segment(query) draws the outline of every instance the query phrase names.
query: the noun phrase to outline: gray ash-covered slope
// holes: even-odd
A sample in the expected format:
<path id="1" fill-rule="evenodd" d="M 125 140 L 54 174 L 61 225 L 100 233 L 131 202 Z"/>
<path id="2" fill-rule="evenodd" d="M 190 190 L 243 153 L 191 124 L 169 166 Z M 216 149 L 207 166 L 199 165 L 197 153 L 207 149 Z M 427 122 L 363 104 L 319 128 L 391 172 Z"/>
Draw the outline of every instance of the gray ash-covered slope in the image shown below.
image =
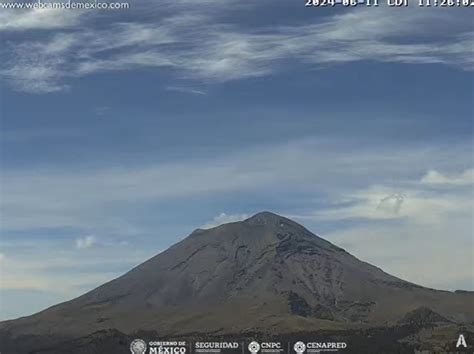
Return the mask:
<path id="1" fill-rule="evenodd" d="M 32 316 L 0 323 L 0 337 L 17 338 L 24 336 L 52 336 L 63 339 L 83 337 L 99 331 L 113 329 L 128 334 L 141 330 L 153 330 L 162 336 L 195 333 L 218 334 L 230 334 L 250 332 L 285 333 L 326 329 L 346 329 L 370 326 L 387 326 L 407 319 L 406 315 L 419 308 L 430 309 L 429 315 L 437 320 L 443 319 L 455 323 L 470 323 L 474 320 L 473 295 L 469 293 L 455 293 L 424 288 L 389 275 L 378 268 L 357 259 L 344 250 L 317 236 L 293 221 L 264 211 L 242 222 L 226 224 L 209 230 L 196 230 L 187 238 L 135 268 L 126 274 L 74 300 L 60 304 Z"/>

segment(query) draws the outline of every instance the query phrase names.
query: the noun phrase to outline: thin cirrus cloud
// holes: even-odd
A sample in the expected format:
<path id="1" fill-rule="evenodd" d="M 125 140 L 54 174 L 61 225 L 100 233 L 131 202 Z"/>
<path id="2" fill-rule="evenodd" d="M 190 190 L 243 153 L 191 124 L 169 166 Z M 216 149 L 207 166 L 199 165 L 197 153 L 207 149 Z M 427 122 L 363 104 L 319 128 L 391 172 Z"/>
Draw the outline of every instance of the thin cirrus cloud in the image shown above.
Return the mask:
<path id="1" fill-rule="evenodd" d="M 393 62 L 418 64 L 425 63 L 449 65 L 464 70 L 473 70 L 472 54 L 474 29 L 469 18 L 457 12 L 442 12 L 437 10 L 412 8 L 401 16 L 398 11 L 384 7 L 373 9 L 362 9 L 318 18 L 318 23 L 304 23 L 275 27 L 258 26 L 243 28 L 233 23 L 227 23 L 219 18 L 199 12 L 192 15 L 178 11 L 172 16 L 160 19 L 152 23 L 144 21 L 127 22 L 113 21 L 107 27 L 99 26 L 87 16 L 76 16 L 63 25 L 68 31 L 61 30 L 61 22 L 52 28 L 37 39 L 16 40 L 8 43 L 0 73 L 16 90 L 36 93 L 45 93 L 68 89 L 74 79 L 100 72 L 133 70 L 138 68 L 161 69 L 171 69 L 177 77 L 199 82 L 214 83 L 268 75 L 285 69 L 285 62 L 290 60 L 296 65 L 315 65 L 361 61 Z M 440 33 L 436 25 L 441 21 L 453 30 Z M 88 20 L 89 29 L 79 28 L 76 23 Z M 23 22 L 35 25 L 33 19 Z M 24 29 L 31 28 L 23 24 Z"/>
<path id="2" fill-rule="evenodd" d="M 290 185 L 313 192 L 317 186 L 324 186 L 325 194 L 340 191 L 341 185 L 350 191 L 346 195 L 353 195 L 355 190 L 388 178 L 402 181 L 415 173 L 422 176 L 436 165 L 441 170 L 457 170 L 466 161 L 470 161 L 470 145 L 449 148 L 413 149 L 380 149 L 376 152 L 363 149 L 353 149 L 350 154 L 344 146 L 339 146 L 339 142 L 325 142 L 310 140 L 302 142 L 293 142 L 289 144 L 256 147 L 236 153 L 201 159 L 138 167 L 133 169 L 107 168 L 79 173 L 44 171 L 32 175 L 12 171 L 3 175 L 4 188 L 2 205 L 3 229 L 18 230 L 42 227 L 86 227 L 93 223 L 102 224 L 115 214 L 112 206 L 127 205 L 131 200 L 135 202 L 164 201 L 183 197 L 210 196 L 246 191 L 268 190 Z M 376 211 L 377 206 L 384 197 L 394 193 L 390 189 L 372 192 L 373 213 L 377 218 L 394 217 L 384 209 Z M 103 212 L 99 219 L 95 210 L 107 210 L 108 214 Z M 398 214 L 403 215 L 406 205 L 404 201 Z M 371 175 L 367 177 L 367 165 L 372 167 Z M 345 210 L 337 210 L 336 215 L 344 215 Z M 351 180 L 347 181 L 347 171 L 351 171 Z M 327 210 L 325 216 L 331 219 L 331 211 Z M 359 212 L 365 216 L 365 209 Z M 313 154 L 317 150 L 322 154 Z"/>

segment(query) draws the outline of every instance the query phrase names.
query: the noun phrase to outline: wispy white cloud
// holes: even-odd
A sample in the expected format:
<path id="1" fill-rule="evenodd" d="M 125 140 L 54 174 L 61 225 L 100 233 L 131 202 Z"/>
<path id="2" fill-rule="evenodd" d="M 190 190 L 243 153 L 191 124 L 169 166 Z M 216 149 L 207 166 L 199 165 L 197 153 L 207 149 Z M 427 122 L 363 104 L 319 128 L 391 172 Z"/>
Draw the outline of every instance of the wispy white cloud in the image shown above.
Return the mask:
<path id="1" fill-rule="evenodd" d="M 373 185 L 363 190 L 353 190 L 347 194 L 338 196 L 334 202 L 340 205 L 316 211 L 315 213 L 302 216 L 313 220 L 340 220 L 355 219 L 378 220 L 403 219 L 411 219 L 429 224 L 435 221 L 440 217 L 451 215 L 453 217 L 457 215 L 473 212 L 474 204 L 471 199 L 473 190 L 468 184 L 459 189 L 452 189 L 448 191 L 441 189 L 435 189 L 417 181 L 400 181 L 397 186 L 379 185 Z"/>
<path id="2" fill-rule="evenodd" d="M 0 12 L 0 31 L 17 31 L 45 29 L 56 29 L 75 26 L 80 23 L 80 17 L 84 15 L 84 11 L 80 10 L 73 11 L 49 8 L 39 9 L 30 9 L 26 10 L 16 9 L 4 9 L 2 8 Z"/>
<path id="3" fill-rule="evenodd" d="M 67 89 L 69 82 L 75 78 L 102 71 L 170 68 L 177 77 L 194 81 L 219 82 L 266 75 L 286 69 L 286 62 L 291 61 L 295 64 L 314 65 L 351 62 L 364 60 L 384 62 L 413 63 L 431 63 L 455 66 L 463 70 L 473 70 L 473 47 L 474 29 L 469 17 L 461 14 L 428 9 L 413 8 L 402 16 L 383 6 L 379 8 L 359 9 L 336 15 L 323 17 L 318 24 L 305 23 L 270 28 L 260 27 L 243 28 L 204 13 L 194 13 L 178 12 L 173 16 L 150 23 L 143 22 L 111 23 L 107 29 L 92 26 L 88 29 L 76 28 L 72 31 L 56 33 L 33 41 L 29 40 L 11 45 L 7 55 L 13 58 L 2 65 L 2 75 L 19 90 L 33 92 L 49 92 Z M 441 21 L 446 31 L 440 32 L 437 25 Z M 432 34 L 428 37 L 420 32 L 419 27 Z"/>
<path id="4" fill-rule="evenodd" d="M 425 184 L 440 185 L 470 185 L 474 184 L 474 169 L 472 168 L 457 174 L 444 174 L 439 172 L 435 170 L 431 170 L 427 172 L 425 176 L 421 179 L 421 183 Z"/>
<path id="5" fill-rule="evenodd" d="M 28 92 L 51 92 L 63 90 L 68 88 L 63 79 L 67 76 L 68 54 L 78 42 L 74 37 L 58 34 L 46 42 L 25 42 L 18 44 L 7 43 L 6 45 L 9 55 L 4 64 L 0 73 L 4 77 L 18 90 Z"/>
<path id="6" fill-rule="evenodd" d="M 180 86 L 170 86 L 166 87 L 166 90 L 184 93 L 198 95 L 206 95 L 206 93 L 205 91 L 190 87 Z"/>
<path id="7" fill-rule="evenodd" d="M 247 214 L 232 214 L 220 213 L 220 214 L 216 216 L 209 222 L 200 227 L 206 229 L 215 227 L 224 224 L 234 222 L 241 221 L 248 218 L 250 216 Z"/>
<path id="8" fill-rule="evenodd" d="M 413 282 L 427 286 L 446 289 L 474 289 L 473 276 L 473 231 L 472 217 L 474 213 L 474 202 L 472 185 L 458 183 L 457 188 L 446 189 L 442 184 L 427 185 L 414 178 L 410 180 L 406 180 L 384 185 L 373 185 L 363 189 L 357 189 L 342 195 L 333 192 L 334 203 L 342 206 L 325 207 L 308 214 L 296 217 L 307 222 L 317 224 L 324 221 L 336 224 L 341 221 L 353 220 L 352 226 L 340 227 L 324 236 L 359 257 L 379 266 L 390 273 Z M 463 176 L 466 172 L 460 172 L 451 176 Z"/>
<path id="9" fill-rule="evenodd" d="M 81 249 L 85 249 L 90 248 L 97 244 L 97 240 L 95 236 L 91 235 L 89 235 L 87 236 L 81 237 L 76 239 L 75 244 L 76 244 L 76 248 Z"/>
<path id="10" fill-rule="evenodd" d="M 118 217 L 110 207 L 124 205 L 131 202 L 163 201 L 172 198 L 203 196 L 211 196 L 239 191 L 263 190 L 287 186 L 313 190 L 324 185 L 324 193 L 331 193 L 343 186 L 348 190 L 347 199 L 363 198 L 364 203 L 356 206 L 361 217 L 371 214 L 373 218 L 395 217 L 377 208 L 382 199 L 394 193 L 404 193 L 407 197 L 396 216 L 403 216 L 410 206 L 414 197 L 406 193 L 388 188 L 374 189 L 357 195 L 355 189 L 387 179 L 402 180 L 417 173 L 421 176 L 434 166 L 451 171 L 471 159 L 471 144 L 446 148 L 405 149 L 381 148 L 376 151 L 345 146 L 343 141 L 306 140 L 308 141 L 250 148 L 239 152 L 205 158 L 137 167 L 132 169 L 116 168 L 107 168 L 78 173 L 51 170 L 37 171 L 34 175 L 11 171 L 5 172 L 2 177 L 3 190 L 1 209 L 4 229 L 24 229 L 46 227 L 87 227 L 92 223 L 97 225 L 106 223 L 117 224 Z M 333 210 L 336 215 L 352 215 L 354 210 L 348 208 Z M 135 227 L 124 225 L 126 220 L 120 220 L 121 229 Z M 108 213 L 102 212 L 100 219 L 95 211 L 107 209 Z M 367 177 L 368 165 L 373 172 Z M 329 209 L 324 217 L 331 217 Z"/>

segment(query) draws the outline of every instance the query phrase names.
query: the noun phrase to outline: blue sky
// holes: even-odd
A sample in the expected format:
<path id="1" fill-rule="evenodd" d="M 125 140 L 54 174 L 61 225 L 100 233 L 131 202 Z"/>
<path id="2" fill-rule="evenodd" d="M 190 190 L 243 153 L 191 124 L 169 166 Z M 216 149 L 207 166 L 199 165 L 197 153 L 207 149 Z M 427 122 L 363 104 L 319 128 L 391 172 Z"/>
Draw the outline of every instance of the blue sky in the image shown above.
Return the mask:
<path id="1" fill-rule="evenodd" d="M 242 219 L 260 210 L 271 210 L 296 219 L 314 232 L 395 275 L 431 288 L 474 290 L 473 277 L 473 49 L 474 27 L 469 9 L 388 8 L 322 9 L 305 8 L 302 2 L 287 1 L 224 3 L 216 0 L 134 1 L 130 10 L 86 11 L 60 10 L 0 10 L 1 148 L 1 318 L 15 318 L 79 295 L 119 275 L 186 236 L 194 229 Z"/>

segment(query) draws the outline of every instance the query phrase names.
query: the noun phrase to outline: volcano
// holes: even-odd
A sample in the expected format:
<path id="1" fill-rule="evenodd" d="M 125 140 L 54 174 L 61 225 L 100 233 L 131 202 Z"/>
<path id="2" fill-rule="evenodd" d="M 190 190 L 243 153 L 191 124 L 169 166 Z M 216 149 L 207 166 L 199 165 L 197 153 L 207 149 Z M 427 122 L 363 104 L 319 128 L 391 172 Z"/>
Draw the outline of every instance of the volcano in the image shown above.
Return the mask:
<path id="1" fill-rule="evenodd" d="M 50 348 L 65 342 L 90 343 L 85 338 L 114 333 L 129 335 L 143 331 L 152 331 L 161 337 L 199 335 L 236 335 L 250 333 L 274 335 L 316 331 L 341 331 L 398 326 L 412 322 L 414 326 L 441 323 L 445 326 L 455 325 L 468 326 L 474 322 L 473 292 L 453 292 L 430 289 L 402 280 L 358 259 L 339 247 L 317 236 L 290 219 L 268 212 L 261 212 L 244 221 L 226 224 L 210 229 L 197 229 L 180 242 L 121 276 L 75 299 L 52 307 L 35 315 L 0 323 L 0 344 L 5 348 L 15 348 L 15 353 L 30 352 L 33 343 L 36 349 L 46 342 Z"/>

